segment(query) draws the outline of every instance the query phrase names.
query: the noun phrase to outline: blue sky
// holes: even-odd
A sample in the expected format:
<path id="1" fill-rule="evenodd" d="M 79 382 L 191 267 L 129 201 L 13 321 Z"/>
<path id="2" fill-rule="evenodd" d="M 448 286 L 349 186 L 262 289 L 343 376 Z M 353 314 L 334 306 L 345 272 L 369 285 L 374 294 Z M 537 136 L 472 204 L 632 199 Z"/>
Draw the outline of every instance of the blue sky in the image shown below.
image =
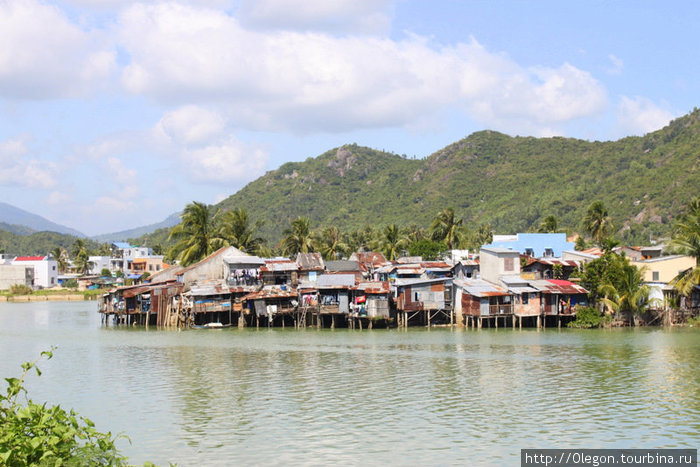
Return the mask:
<path id="1" fill-rule="evenodd" d="M 63 2 L 0 0 L 0 199 L 91 235 L 125 229 L 160 221 L 192 200 L 215 203 L 283 162 L 305 160 L 348 142 L 422 158 L 475 131 L 491 128 L 511 135 L 566 136 L 605 141 L 656 130 L 697 106 L 700 87 L 696 31 L 700 10 L 699 2 L 617 1 L 539 1 L 279 0 L 201 0 L 140 3 L 116 0 L 71 0 Z"/>

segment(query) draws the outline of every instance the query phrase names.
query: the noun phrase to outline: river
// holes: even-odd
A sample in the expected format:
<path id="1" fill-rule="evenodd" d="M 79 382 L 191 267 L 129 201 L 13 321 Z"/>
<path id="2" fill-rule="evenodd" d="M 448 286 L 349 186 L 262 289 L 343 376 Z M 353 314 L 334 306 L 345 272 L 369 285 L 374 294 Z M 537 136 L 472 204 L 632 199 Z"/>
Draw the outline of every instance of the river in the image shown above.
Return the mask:
<path id="1" fill-rule="evenodd" d="M 526 330 L 499 329 L 319 330 L 270 329 L 166 330 L 101 326 L 95 302 L 34 302 L 17 304 L 0 302 L 0 377 L 19 375 L 21 362 L 36 358 L 41 351 L 57 345 L 53 360 L 41 362 L 42 377 L 30 376 L 28 383 L 31 398 L 73 408 L 93 420 L 101 431 L 124 432 L 132 442 L 119 445 L 132 462 L 176 463 L 180 466 L 227 465 L 519 465 L 520 448 L 697 448 L 700 444 L 700 329 Z"/>

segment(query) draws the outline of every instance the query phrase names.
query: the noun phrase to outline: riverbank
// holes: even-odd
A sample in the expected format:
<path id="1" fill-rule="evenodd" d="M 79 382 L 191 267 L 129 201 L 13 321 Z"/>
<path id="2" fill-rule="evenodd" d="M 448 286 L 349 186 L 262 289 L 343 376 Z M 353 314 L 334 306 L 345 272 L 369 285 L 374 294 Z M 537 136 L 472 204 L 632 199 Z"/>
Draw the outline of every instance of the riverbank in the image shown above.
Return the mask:
<path id="1" fill-rule="evenodd" d="M 103 291 L 97 291 L 91 290 L 81 291 L 66 289 L 68 290 L 45 290 L 39 291 L 29 294 L 22 294 L 0 293 L 0 302 L 17 302 L 54 301 L 77 301 L 96 300 L 98 296 L 102 295 Z"/>

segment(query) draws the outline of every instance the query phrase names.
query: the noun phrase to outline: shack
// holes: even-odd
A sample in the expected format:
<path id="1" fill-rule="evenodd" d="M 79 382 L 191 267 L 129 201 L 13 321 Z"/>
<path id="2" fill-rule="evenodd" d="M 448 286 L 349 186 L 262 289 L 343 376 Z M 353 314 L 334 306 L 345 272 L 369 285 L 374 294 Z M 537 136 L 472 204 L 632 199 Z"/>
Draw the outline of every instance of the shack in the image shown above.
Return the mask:
<path id="1" fill-rule="evenodd" d="M 512 298 L 510 292 L 503 288 L 481 279 L 455 279 L 455 307 L 459 309 L 458 316 L 463 316 L 464 323 L 468 326 L 481 328 L 485 319 L 489 326 L 493 323 L 497 328 L 499 317 L 505 322 L 506 318 L 513 315 Z"/>
<path id="2" fill-rule="evenodd" d="M 430 326 L 432 318 L 436 318 L 443 323 L 446 317 L 448 323 L 453 320 L 451 302 L 452 278 L 420 279 L 397 279 L 394 284 L 398 322 L 399 327 L 408 327 L 411 320 L 418 316 L 424 325 Z"/>

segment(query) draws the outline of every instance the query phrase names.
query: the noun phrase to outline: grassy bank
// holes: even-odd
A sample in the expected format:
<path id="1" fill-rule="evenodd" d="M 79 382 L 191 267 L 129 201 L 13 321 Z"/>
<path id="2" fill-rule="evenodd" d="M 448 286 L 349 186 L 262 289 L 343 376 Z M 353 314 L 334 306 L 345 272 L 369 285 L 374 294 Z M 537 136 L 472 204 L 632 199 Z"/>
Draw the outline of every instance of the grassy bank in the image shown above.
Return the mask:
<path id="1" fill-rule="evenodd" d="M 44 289 L 42 290 L 33 291 L 30 293 L 23 292 L 19 293 L 14 293 L 8 290 L 0 291 L 0 302 L 12 302 L 47 301 L 70 301 L 95 300 L 106 291 L 100 289 L 92 290 L 88 290 L 80 291 L 76 289 Z"/>

